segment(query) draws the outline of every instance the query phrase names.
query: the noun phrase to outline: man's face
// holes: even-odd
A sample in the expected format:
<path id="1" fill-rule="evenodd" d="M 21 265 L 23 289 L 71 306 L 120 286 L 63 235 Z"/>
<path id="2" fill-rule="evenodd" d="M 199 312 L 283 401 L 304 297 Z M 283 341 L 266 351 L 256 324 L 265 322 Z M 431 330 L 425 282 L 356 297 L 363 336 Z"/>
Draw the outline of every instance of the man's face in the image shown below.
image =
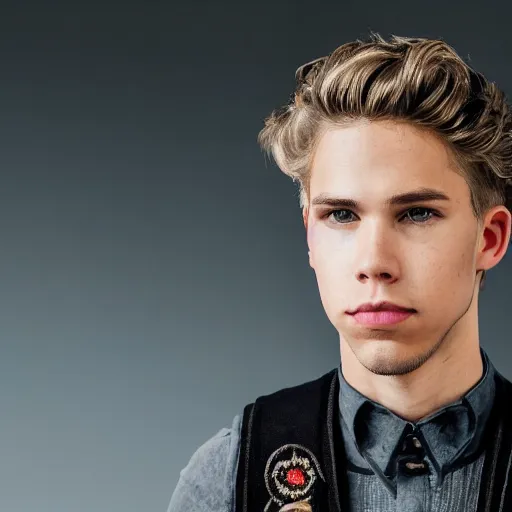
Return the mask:
<path id="1" fill-rule="evenodd" d="M 377 374 L 404 374 L 418 368 L 433 354 L 468 311 L 477 293 L 476 281 L 479 226 L 471 208 L 470 191 L 465 179 L 454 170 L 446 147 L 432 135 L 406 124 L 380 121 L 353 123 L 344 127 L 333 127 L 322 135 L 313 160 L 310 185 L 308 221 L 308 243 L 310 251 L 310 263 L 316 274 L 322 303 L 328 317 L 363 366 Z M 402 321 L 380 325 L 358 323 L 357 317 L 346 313 L 364 303 L 388 301 L 416 311 Z M 422 199 L 394 204 L 386 202 L 393 196 L 432 189 L 448 199 Z M 322 196 L 355 201 L 357 205 L 341 203 L 331 205 L 319 200 Z"/>

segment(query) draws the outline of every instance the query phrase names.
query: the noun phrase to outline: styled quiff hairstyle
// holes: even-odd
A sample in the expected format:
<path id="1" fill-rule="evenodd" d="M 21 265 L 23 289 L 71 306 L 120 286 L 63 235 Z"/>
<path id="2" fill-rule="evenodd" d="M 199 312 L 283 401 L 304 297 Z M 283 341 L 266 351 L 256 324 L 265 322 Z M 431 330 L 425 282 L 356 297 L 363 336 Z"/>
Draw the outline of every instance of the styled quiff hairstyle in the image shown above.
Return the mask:
<path id="1" fill-rule="evenodd" d="M 451 46 L 440 40 L 393 36 L 387 41 L 373 32 L 368 41 L 357 40 L 338 47 L 329 55 L 304 64 L 296 70 L 296 88 L 287 105 L 271 112 L 258 136 L 260 147 L 273 157 L 281 171 L 300 184 L 300 207 L 307 206 L 309 199 L 310 167 L 318 140 L 326 128 L 357 120 L 392 120 L 406 122 L 435 134 L 451 149 L 450 153 L 457 169 L 465 178 L 470 189 L 472 210 L 480 222 L 488 209 L 501 204 L 512 210 L 512 115 L 504 94 L 496 85 L 468 66 Z M 483 271 L 481 286 L 486 275 Z"/>

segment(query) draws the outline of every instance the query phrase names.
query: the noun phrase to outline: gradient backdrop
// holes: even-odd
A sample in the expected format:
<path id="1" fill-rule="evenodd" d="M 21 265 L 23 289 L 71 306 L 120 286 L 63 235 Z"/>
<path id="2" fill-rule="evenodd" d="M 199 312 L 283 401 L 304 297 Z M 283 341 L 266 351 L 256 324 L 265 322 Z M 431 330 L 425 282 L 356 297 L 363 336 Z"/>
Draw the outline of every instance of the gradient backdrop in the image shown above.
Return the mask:
<path id="1" fill-rule="evenodd" d="M 239 414 L 245 404 L 260 395 L 315 378 L 339 364 L 338 336 L 322 310 L 313 272 L 308 266 L 306 243 L 295 187 L 260 151 L 255 140 L 265 115 L 287 100 L 294 85 L 294 70 L 302 63 L 332 51 L 337 45 L 369 33 L 442 37 L 506 91 L 512 90 L 510 3 L 377 1 L 349 2 L 262 0 L 256 2 L 198 1 L 38 2 L 0 2 L 0 238 L 0 341 L 0 510 L 12 512 L 165 512 L 180 473 L 195 449 Z M 509 334 L 511 270 L 509 256 L 489 276 L 481 301 L 481 340 L 499 370 L 512 379 L 512 341 Z"/>

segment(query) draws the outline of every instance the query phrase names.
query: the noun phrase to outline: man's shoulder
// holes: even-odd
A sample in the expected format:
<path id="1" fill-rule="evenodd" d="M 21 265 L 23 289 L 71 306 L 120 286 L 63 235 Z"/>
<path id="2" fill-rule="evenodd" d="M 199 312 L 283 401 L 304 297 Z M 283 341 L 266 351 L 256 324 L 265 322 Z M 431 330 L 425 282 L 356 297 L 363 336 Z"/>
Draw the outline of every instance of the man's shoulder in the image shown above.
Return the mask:
<path id="1" fill-rule="evenodd" d="M 508 402 L 508 399 L 512 398 L 512 382 L 508 379 L 501 373 L 495 369 L 494 372 L 494 376 L 497 387 L 498 394 L 501 395 L 504 400 Z"/>
<path id="2" fill-rule="evenodd" d="M 236 415 L 230 428 L 222 428 L 199 447 L 193 454 L 188 463 L 180 472 L 180 478 L 171 499 L 167 512 L 231 512 L 233 505 L 234 482 L 236 477 L 240 439 L 241 415 Z"/>
<path id="3" fill-rule="evenodd" d="M 330 385 L 337 369 L 330 371 L 318 378 L 296 385 L 283 388 L 268 394 L 259 396 L 255 401 L 247 404 L 241 414 L 234 417 L 231 427 L 221 429 L 198 448 L 193 454 L 185 468 L 180 471 L 180 478 L 171 499 L 167 512 L 233 512 L 235 504 L 236 481 L 244 417 L 256 402 L 269 413 L 278 410 L 286 422 L 288 408 L 301 406 L 309 396 L 316 397 L 320 390 Z"/>

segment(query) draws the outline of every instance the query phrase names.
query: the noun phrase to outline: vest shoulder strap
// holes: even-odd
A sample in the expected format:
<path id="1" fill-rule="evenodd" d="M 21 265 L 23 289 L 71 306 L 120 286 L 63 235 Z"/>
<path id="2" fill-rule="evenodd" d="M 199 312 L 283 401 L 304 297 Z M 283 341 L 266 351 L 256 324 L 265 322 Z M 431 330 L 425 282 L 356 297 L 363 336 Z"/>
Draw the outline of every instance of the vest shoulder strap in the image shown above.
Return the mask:
<path id="1" fill-rule="evenodd" d="M 487 447 L 482 476 L 478 506 L 478 511 L 485 512 L 506 512 L 512 509 L 512 409 L 510 405 L 512 398 L 512 383 L 505 379 L 501 374 L 497 373 L 496 380 L 496 397 L 484 441 Z"/>
<path id="2" fill-rule="evenodd" d="M 309 501 L 313 505 L 325 492 L 326 478 L 324 469 L 325 463 L 325 426 L 328 422 L 329 397 L 333 400 L 338 388 L 337 369 L 334 369 L 317 379 L 261 397 L 244 408 L 242 424 L 240 452 L 236 486 L 236 512 L 275 512 L 286 503 L 303 500 Z"/>

